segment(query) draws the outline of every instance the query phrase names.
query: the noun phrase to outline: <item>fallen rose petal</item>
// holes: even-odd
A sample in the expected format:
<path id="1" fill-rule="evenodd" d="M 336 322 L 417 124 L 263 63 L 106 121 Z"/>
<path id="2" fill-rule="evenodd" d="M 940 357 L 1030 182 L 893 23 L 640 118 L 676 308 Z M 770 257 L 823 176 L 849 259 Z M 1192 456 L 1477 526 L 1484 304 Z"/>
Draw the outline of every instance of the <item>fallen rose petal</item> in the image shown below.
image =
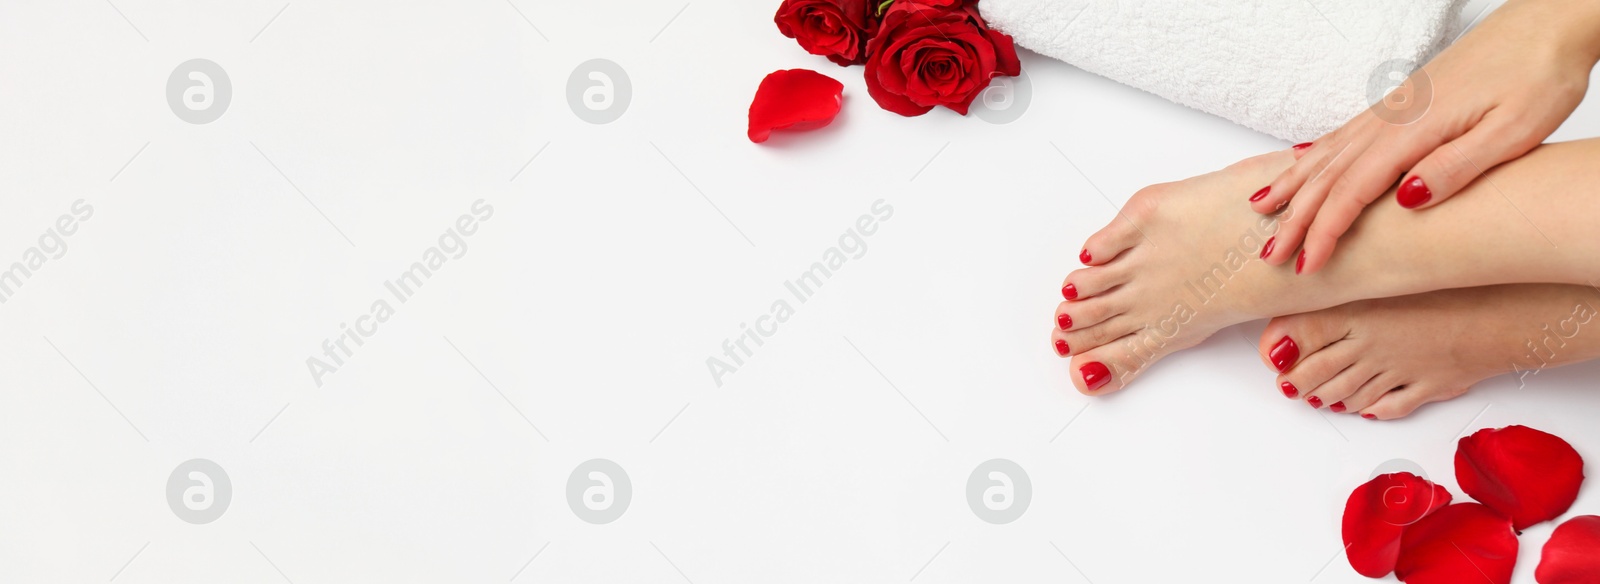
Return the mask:
<path id="1" fill-rule="evenodd" d="M 1600 584 L 1600 516 L 1585 515 L 1571 518 L 1556 528 L 1542 549 L 1540 562 L 1535 573 L 1535 579 L 1540 584 Z"/>
<path id="2" fill-rule="evenodd" d="M 1464 584 L 1482 582 L 1489 584 L 1506 584 L 1510 582 L 1517 555 L 1518 541 L 1510 521 L 1491 508 L 1477 503 L 1461 503 L 1447 506 L 1405 529 L 1395 570 L 1398 579 L 1409 584 Z"/>
<path id="3" fill-rule="evenodd" d="M 1584 476 L 1582 458 L 1565 440 L 1547 433 L 1523 426 L 1514 425 L 1495 430 L 1485 429 L 1459 440 L 1455 462 L 1458 484 L 1465 493 L 1511 519 L 1514 527 L 1519 532 L 1529 526 L 1557 517 L 1566 511 L 1574 501 Z"/>
<path id="4" fill-rule="evenodd" d="M 831 123 L 841 109 L 843 86 L 840 82 L 814 71 L 804 69 L 776 70 L 762 80 L 749 110 L 748 138 L 753 142 L 760 143 L 766 141 L 773 130 L 792 130 L 801 131 L 821 128 Z"/>
<path id="5" fill-rule="evenodd" d="M 1347 501 L 1342 522 L 1342 534 L 1348 560 L 1357 572 L 1370 578 L 1382 578 L 1394 570 L 1399 554 L 1402 535 L 1406 528 L 1451 502 L 1451 494 L 1445 489 L 1411 473 L 1401 472 L 1380 475 L 1356 488 Z"/>

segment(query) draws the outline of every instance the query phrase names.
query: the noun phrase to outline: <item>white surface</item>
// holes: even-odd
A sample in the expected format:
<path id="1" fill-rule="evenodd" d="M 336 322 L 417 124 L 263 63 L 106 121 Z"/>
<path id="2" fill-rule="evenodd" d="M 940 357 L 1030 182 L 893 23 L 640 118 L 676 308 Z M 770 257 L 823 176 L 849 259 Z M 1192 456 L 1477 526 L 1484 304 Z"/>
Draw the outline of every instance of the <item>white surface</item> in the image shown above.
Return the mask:
<path id="1" fill-rule="evenodd" d="M 1346 494 L 1384 460 L 1410 458 L 1451 489 L 1453 438 L 1476 428 L 1521 422 L 1563 435 L 1592 460 L 1600 454 L 1596 364 L 1546 372 L 1519 391 L 1504 377 L 1397 424 L 1323 414 L 1281 397 L 1251 347 L 1260 323 L 1239 327 L 1153 368 L 1134 389 L 1102 400 L 1076 395 L 1048 344 L 1051 311 L 1081 243 L 1139 186 L 1196 174 L 1286 144 L 1035 55 L 1024 56 L 1034 99 L 1020 121 L 1000 126 L 943 112 L 906 120 L 876 109 L 855 70 L 806 55 L 772 28 L 770 1 L 517 3 L 547 41 L 505 3 L 293 2 L 259 2 L 231 5 L 116 0 L 137 32 L 104 2 L 0 4 L 0 136 L 0 262 L 13 262 L 80 197 L 96 212 L 0 311 L 0 581 L 13 582 L 788 582 L 1363 582 L 1339 556 L 1338 519 Z M 880 197 L 896 209 L 892 219 L 721 388 L 713 384 L 704 361 L 760 314 Z M 320 389 L 304 361 L 358 316 L 479 197 L 495 208 L 493 218 Z M 744 138 L 744 111 L 762 74 L 784 67 L 814 67 L 846 83 L 847 109 L 833 128 L 756 147 Z M 198 56 L 218 62 L 232 78 L 234 98 L 223 118 L 205 126 L 181 122 L 165 104 L 164 82 L 177 64 Z M 612 125 L 584 124 L 566 106 L 565 82 L 577 64 L 601 56 L 623 65 L 635 88 L 631 107 Z M 213 459 L 231 476 L 234 499 L 218 521 L 197 526 L 179 520 L 164 500 L 168 473 L 189 458 Z M 617 461 L 633 481 L 632 506 L 611 524 L 583 523 L 564 501 L 568 473 L 592 457 Z M 1020 463 L 1034 486 L 1032 505 L 1010 525 L 980 522 L 964 500 L 968 473 L 992 457 Z M 1557 137 L 1593 136 L 1600 124 L 1593 97 Z M 1549 525 L 1529 530 L 1518 572 L 1529 576 Z M 1572 513 L 1600 513 L 1600 486 L 1588 484 Z"/>
<path id="2" fill-rule="evenodd" d="M 1377 102 L 1404 77 L 1455 39 L 1466 0 L 1347 0 L 1335 2 L 1256 0 L 1149 0 L 1125 3 L 1120 0 L 987 0 L 980 5 L 990 24 L 1013 35 L 1018 45 L 1208 113 L 1217 115 L 1265 133 L 1296 142 L 1316 140 Z"/>

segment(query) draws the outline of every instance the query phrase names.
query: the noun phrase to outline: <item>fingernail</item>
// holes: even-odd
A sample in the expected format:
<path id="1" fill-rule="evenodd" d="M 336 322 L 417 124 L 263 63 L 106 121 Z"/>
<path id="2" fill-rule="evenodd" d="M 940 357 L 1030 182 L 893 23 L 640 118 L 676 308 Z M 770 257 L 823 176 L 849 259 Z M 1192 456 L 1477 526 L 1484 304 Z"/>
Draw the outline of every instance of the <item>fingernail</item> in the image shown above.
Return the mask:
<path id="1" fill-rule="evenodd" d="M 1270 255 L 1274 249 L 1275 241 L 1275 237 L 1271 237 L 1265 244 L 1262 249 L 1260 254 L 1260 258 L 1264 259 Z"/>
<path id="2" fill-rule="evenodd" d="M 1314 142 L 1306 142 L 1304 143 L 1297 144 L 1292 147 L 1294 151 L 1302 151 L 1312 146 Z"/>
<path id="3" fill-rule="evenodd" d="M 1336 402 L 1329 406 L 1330 410 L 1335 413 L 1342 413 L 1346 410 L 1346 406 L 1341 402 Z"/>
<path id="4" fill-rule="evenodd" d="M 1080 262 L 1086 265 L 1090 264 L 1092 260 L 1090 253 L 1085 249 L 1080 252 L 1080 257 L 1079 255 Z"/>
<path id="5" fill-rule="evenodd" d="M 1428 202 L 1431 198 L 1431 191 L 1420 177 L 1414 176 L 1412 178 L 1402 183 L 1397 190 L 1397 201 L 1403 208 L 1414 209 Z"/>
<path id="6" fill-rule="evenodd" d="M 1311 396 L 1307 398 L 1307 403 L 1311 405 L 1311 407 L 1316 408 L 1320 408 L 1322 405 L 1322 401 L 1319 397 L 1315 396 Z"/>
<path id="7" fill-rule="evenodd" d="M 1297 344 L 1289 337 L 1285 336 L 1276 344 L 1272 348 L 1269 352 L 1269 359 L 1280 373 L 1285 372 L 1298 359 L 1299 351 Z"/>
<path id="8" fill-rule="evenodd" d="M 1299 393 L 1297 388 L 1291 383 L 1286 381 L 1281 383 L 1280 384 L 1280 388 L 1285 397 L 1292 399 L 1297 397 Z"/>
<path id="9" fill-rule="evenodd" d="M 1080 368 L 1080 372 L 1086 387 L 1090 391 L 1095 391 L 1107 384 L 1110 380 L 1110 373 L 1108 368 L 1100 362 L 1090 362 Z"/>
<path id="10" fill-rule="evenodd" d="M 1256 202 L 1265 198 L 1270 192 L 1270 185 L 1260 189 L 1249 198 L 1250 202 Z"/>
<path id="11" fill-rule="evenodd" d="M 1070 354 L 1069 344 L 1065 341 L 1060 339 L 1054 340 L 1054 346 L 1059 355 L 1064 357 Z"/>
<path id="12" fill-rule="evenodd" d="M 1374 420 L 1378 418 L 1373 414 L 1369 413 L 1362 413 L 1360 417 L 1370 420 Z"/>
<path id="13" fill-rule="evenodd" d="M 1306 253 L 1303 249 L 1299 255 L 1296 261 L 1295 272 L 1297 275 L 1301 273 L 1303 269 L 1305 262 L 1306 257 Z"/>
<path id="14" fill-rule="evenodd" d="M 1078 298 L 1078 293 L 1074 285 L 1069 283 L 1062 288 L 1062 295 L 1067 300 L 1074 300 Z"/>

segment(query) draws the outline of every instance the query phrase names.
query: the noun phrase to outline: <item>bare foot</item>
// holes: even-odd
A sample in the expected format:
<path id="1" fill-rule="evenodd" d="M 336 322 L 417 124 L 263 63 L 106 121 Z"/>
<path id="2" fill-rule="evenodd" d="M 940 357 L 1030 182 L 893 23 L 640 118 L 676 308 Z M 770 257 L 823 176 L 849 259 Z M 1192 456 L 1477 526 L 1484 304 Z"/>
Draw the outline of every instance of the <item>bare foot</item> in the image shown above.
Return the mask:
<path id="1" fill-rule="evenodd" d="M 1313 407 L 1327 406 L 1335 413 L 1359 413 L 1363 418 L 1385 420 L 1406 416 L 1423 404 L 1455 398 L 1480 381 L 1504 373 L 1515 373 L 1525 379 L 1544 369 L 1600 357 L 1600 336 L 1585 330 L 1600 311 L 1600 290 L 1584 286 L 1530 284 L 1470 288 L 1356 302 L 1320 311 L 1273 319 L 1259 340 L 1263 362 L 1279 373 L 1278 387 L 1286 397 L 1303 399 Z"/>
<path id="2" fill-rule="evenodd" d="M 1438 290 L 1526 282 L 1581 284 L 1600 280 L 1600 234 L 1586 218 L 1600 216 L 1600 197 L 1594 196 L 1593 184 L 1600 184 L 1600 139 L 1543 146 L 1515 161 L 1498 167 L 1457 195 L 1451 204 L 1411 212 L 1394 205 L 1375 205 L 1367 209 L 1341 241 L 1342 251 L 1315 274 L 1297 275 L 1290 266 L 1270 266 L 1258 259 L 1264 247 L 1271 250 L 1278 223 L 1306 220 L 1295 216 L 1293 204 L 1277 217 L 1257 215 L 1248 205 L 1249 196 L 1294 161 L 1288 150 L 1248 159 L 1215 173 L 1143 189 L 1130 199 L 1116 220 L 1089 238 L 1080 259 L 1089 266 L 1066 277 L 1052 335 L 1055 351 L 1071 360 L 1072 383 L 1084 394 L 1102 394 L 1121 389 L 1152 364 L 1175 351 L 1193 346 L 1226 326 L 1260 318 L 1315 311 L 1363 299 L 1392 297 Z"/>

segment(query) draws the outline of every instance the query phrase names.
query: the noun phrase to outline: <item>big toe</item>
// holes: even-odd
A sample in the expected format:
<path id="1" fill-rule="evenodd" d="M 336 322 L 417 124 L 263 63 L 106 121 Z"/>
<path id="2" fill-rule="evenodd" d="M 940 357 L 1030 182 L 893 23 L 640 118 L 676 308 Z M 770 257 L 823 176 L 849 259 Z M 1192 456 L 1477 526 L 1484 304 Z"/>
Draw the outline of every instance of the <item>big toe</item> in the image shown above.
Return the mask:
<path id="1" fill-rule="evenodd" d="M 1344 306 L 1315 312 L 1279 317 L 1272 319 L 1261 336 L 1258 345 L 1259 352 L 1265 364 L 1281 374 L 1288 371 L 1311 355 L 1346 337 L 1351 330 Z"/>

